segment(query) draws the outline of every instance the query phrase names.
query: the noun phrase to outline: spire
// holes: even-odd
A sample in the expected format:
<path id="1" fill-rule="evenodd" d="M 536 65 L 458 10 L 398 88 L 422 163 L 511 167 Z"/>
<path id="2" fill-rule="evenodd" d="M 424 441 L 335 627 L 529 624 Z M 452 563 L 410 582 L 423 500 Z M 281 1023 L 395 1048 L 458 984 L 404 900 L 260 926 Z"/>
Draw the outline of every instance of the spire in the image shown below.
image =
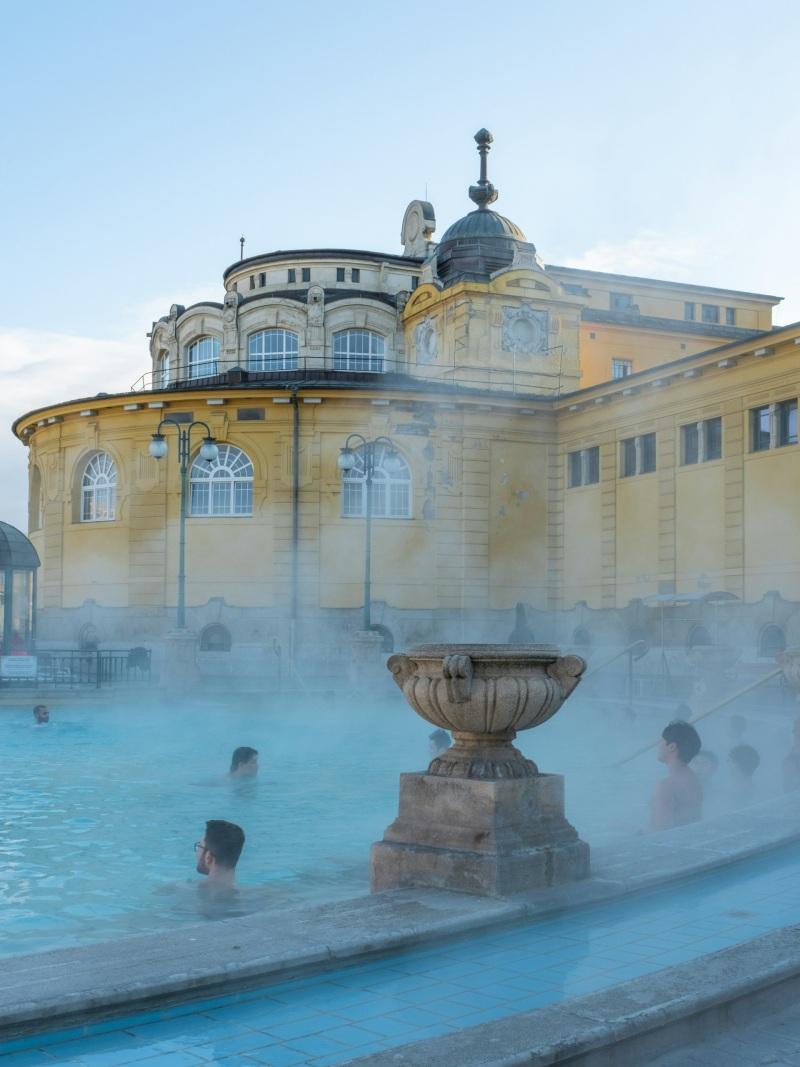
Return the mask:
<path id="1" fill-rule="evenodd" d="M 470 199 L 483 211 L 498 198 L 498 191 L 487 178 L 487 155 L 494 138 L 487 129 L 483 128 L 474 135 L 480 157 L 480 175 L 477 185 L 470 186 L 469 193 Z"/>

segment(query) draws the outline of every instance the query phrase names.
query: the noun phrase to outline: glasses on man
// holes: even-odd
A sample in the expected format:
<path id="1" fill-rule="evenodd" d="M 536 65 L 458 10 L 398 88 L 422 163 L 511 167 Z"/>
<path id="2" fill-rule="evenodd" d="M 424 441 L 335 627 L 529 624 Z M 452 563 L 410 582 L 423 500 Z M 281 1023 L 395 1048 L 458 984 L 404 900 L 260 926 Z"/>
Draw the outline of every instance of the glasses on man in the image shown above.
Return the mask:
<path id="1" fill-rule="evenodd" d="M 197 853 L 197 851 L 211 852 L 211 851 L 203 841 L 199 841 L 194 844 L 194 849 Z"/>

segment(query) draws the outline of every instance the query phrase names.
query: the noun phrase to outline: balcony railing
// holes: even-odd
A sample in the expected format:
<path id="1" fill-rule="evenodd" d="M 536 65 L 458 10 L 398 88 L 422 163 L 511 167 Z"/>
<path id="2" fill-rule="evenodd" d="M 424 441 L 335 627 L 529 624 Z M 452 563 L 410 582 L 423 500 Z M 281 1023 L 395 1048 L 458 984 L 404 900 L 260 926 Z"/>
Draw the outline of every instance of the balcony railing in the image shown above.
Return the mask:
<path id="1" fill-rule="evenodd" d="M 428 383 L 453 390 L 489 389 L 524 396 L 558 395 L 561 391 L 561 374 L 518 366 L 524 360 L 527 364 L 532 357 L 511 358 L 511 365 L 503 368 L 485 366 L 477 363 L 446 366 L 403 359 L 382 359 L 382 370 L 319 368 L 307 366 L 292 370 L 252 367 L 231 361 L 217 360 L 215 374 L 166 380 L 157 372 L 145 372 L 131 387 L 131 392 L 179 391 L 218 386 L 248 384 L 279 387 L 304 383 L 322 385 L 345 385 L 349 382 L 391 386 L 399 380 Z"/>
<path id="2" fill-rule="evenodd" d="M 136 647 L 128 650 L 100 650 L 90 651 L 68 650 L 46 650 L 26 659 L 35 661 L 32 672 L 20 672 L 18 676 L 0 678 L 1 687 L 56 688 L 107 687 L 121 685 L 149 685 L 151 681 L 151 652 L 143 647 Z"/>

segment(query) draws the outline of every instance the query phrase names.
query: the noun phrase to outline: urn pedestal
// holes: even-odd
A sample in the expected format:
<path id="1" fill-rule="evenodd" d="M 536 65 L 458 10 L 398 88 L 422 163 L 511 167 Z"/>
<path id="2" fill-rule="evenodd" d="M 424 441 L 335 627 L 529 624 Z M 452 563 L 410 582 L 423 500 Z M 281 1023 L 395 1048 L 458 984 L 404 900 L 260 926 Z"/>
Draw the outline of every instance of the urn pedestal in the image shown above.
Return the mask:
<path id="1" fill-rule="evenodd" d="M 433 887 L 491 896 L 504 896 L 582 879 L 589 875 L 589 848 L 565 818 L 563 777 L 542 773 L 511 744 L 517 730 L 539 725 L 555 713 L 578 682 L 586 664 L 578 657 L 561 657 L 556 650 L 545 646 L 422 646 L 389 660 L 389 667 L 411 706 L 427 721 L 454 734 L 454 745 L 432 761 L 427 773 L 401 774 L 398 818 L 386 829 L 383 840 L 372 845 L 371 878 L 373 891 L 405 887 Z"/>

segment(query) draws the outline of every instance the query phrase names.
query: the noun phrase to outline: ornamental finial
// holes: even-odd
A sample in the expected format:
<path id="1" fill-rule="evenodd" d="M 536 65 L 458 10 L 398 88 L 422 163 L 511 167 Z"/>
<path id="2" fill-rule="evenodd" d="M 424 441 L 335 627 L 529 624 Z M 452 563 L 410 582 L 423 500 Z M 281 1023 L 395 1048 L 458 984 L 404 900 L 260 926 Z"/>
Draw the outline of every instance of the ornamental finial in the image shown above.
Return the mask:
<path id="1" fill-rule="evenodd" d="M 494 185 L 487 180 L 487 155 L 493 140 L 492 135 L 487 129 L 483 128 L 474 135 L 480 157 L 480 175 L 477 185 L 470 186 L 469 195 L 472 201 L 477 204 L 479 209 L 483 210 L 497 199 L 498 192 Z"/>

